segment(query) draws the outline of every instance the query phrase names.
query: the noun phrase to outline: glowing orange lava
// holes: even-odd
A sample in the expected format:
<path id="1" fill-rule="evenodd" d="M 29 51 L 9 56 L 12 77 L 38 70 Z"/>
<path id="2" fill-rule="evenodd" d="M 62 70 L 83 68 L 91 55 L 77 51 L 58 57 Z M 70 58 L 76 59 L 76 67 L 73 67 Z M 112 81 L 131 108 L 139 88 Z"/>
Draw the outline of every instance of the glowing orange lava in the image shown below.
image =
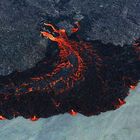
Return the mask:
<path id="1" fill-rule="evenodd" d="M 130 85 L 130 89 L 133 90 L 135 90 L 136 86 L 132 85 Z"/>
<path id="2" fill-rule="evenodd" d="M 0 120 L 6 120 L 6 118 L 0 115 Z"/>
<path id="3" fill-rule="evenodd" d="M 34 116 L 29 119 L 32 121 L 38 121 L 36 120 L 40 119 L 35 116 Z"/>
<path id="4" fill-rule="evenodd" d="M 69 113 L 73 116 L 76 116 L 77 114 L 77 112 L 72 109 L 71 109 Z"/>
<path id="5" fill-rule="evenodd" d="M 116 108 L 119 108 L 126 103 L 123 99 L 122 101 L 119 97 L 118 102 L 119 102 L 116 106 L 115 104 Z"/>

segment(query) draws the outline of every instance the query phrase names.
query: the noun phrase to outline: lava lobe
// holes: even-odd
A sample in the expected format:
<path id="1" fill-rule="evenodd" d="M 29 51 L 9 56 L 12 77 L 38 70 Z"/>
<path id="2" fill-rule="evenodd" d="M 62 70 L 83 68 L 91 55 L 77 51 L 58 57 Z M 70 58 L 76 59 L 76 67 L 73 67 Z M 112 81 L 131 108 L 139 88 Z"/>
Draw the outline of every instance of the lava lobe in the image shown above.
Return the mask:
<path id="1" fill-rule="evenodd" d="M 110 43 L 104 45 L 100 40 L 92 41 L 87 41 L 80 38 L 78 34 L 79 27 L 79 23 L 76 23 L 76 26 L 72 30 L 72 35 L 68 36 L 65 29 L 57 29 L 51 24 L 46 24 L 45 22 L 44 26 L 48 31 L 41 31 L 41 35 L 46 38 L 48 38 L 51 42 L 49 46 L 51 49 L 46 53 L 46 57 L 36 64 L 36 66 L 30 69 L 20 72 L 16 71 L 6 76 L 0 76 L 0 120 L 7 119 L 11 119 L 14 117 L 22 116 L 26 118 L 30 118 L 33 122 L 40 118 L 44 118 L 62 113 L 68 112 L 72 115 L 75 116 L 78 112 L 87 116 L 94 115 L 110 110 L 113 110 L 118 108 L 125 103 L 125 99 L 129 92 L 129 88 L 134 89 L 138 82 L 140 78 L 140 41 L 138 38 L 132 45 L 116 46 Z M 57 52 L 54 54 L 54 50 L 57 48 Z M 57 46 L 56 47 L 53 49 L 53 46 Z"/>

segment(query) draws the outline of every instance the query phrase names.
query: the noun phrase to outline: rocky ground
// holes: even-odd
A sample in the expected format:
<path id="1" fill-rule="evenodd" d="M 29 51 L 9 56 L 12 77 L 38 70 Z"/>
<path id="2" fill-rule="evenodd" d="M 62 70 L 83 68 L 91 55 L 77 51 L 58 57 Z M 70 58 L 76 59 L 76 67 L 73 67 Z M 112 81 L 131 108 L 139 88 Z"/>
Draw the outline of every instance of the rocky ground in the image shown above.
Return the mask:
<path id="1" fill-rule="evenodd" d="M 45 51 L 47 46 L 47 41 L 40 37 L 40 30 L 41 24 L 45 21 L 51 22 L 55 24 L 59 27 L 66 28 L 69 34 L 72 26 L 75 21 L 81 21 L 81 28 L 80 35 L 85 39 L 94 40 L 98 39 L 104 42 L 111 42 L 115 44 L 120 44 L 131 43 L 135 37 L 136 38 L 140 36 L 140 5 L 139 0 L 110 0 L 106 1 L 102 0 L 67 0 L 5 0 L 1 0 L 0 3 L 0 75 L 5 75 L 15 70 L 23 70 L 33 66 L 37 62 L 45 55 Z"/>

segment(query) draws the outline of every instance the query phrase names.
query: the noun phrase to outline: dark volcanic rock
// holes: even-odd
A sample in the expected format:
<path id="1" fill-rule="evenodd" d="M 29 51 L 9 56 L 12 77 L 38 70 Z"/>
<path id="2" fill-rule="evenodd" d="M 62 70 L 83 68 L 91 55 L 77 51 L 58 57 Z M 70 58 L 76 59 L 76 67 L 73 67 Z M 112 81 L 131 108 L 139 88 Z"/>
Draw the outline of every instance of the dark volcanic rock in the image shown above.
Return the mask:
<path id="1" fill-rule="evenodd" d="M 40 23 L 43 23 L 43 21 L 47 21 L 52 22 L 56 24 L 60 27 L 65 27 L 70 33 L 70 29 L 73 24 L 73 22 L 78 20 L 81 21 L 81 34 L 84 39 L 88 39 L 93 40 L 99 39 L 105 42 L 109 42 L 117 44 L 131 43 L 133 39 L 140 36 L 140 5 L 139 0 L 107 0 L 109 1 L 99 0 L 64 0 L 1 0 L 0 3 L 0 66 L 0 74 L 4 75 L 9 73 L 14 70 L 23 70 L 31 67 L 44 56 L 46 45 L 47 47 L 47 42 L 41 38 L 39 34 L 40 28 Z"/>

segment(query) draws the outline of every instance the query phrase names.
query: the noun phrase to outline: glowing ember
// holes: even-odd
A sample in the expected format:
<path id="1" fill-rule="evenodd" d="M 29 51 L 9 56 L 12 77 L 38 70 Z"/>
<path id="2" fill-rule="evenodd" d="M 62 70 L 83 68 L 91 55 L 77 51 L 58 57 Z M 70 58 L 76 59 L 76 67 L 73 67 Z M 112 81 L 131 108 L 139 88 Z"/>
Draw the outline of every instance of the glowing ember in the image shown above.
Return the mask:
<path id="1" fill-rule="evenodd" d="M 28 91 L 31 92 L 34 90 L 31 88 L 29 88 Z"/>
<path id="2" fill-rule="evenodd" d="M 76 116 L 77 115 L 77 111 L 76 113 L 72 108 L 72 111 L 71 109 L 69 113 L 73 116 Z"/>
<path id="3" fill-rule="evenodd" d="M 29 119 L 32 121 L 38 121 L 36 120 L 40 119 L 35 116 L 34 116 Z"/>
<path id="4" fill-rule="evenodd" d="M 133 90 L 135 90 L 136 86 L 130 85 L 130 89 Z"/>
<path id="5" fill-rule="evenodd" d="M 0 115 L 0 120 L 5 120 L 6 118 Z"/>
<path id="6" fill-rule="evenodd" d="M 120 106 L 126 103 L 124 100 L 118 99 L 118 100 L 120 104 Z"/>
<path id="7" fill-rule="evenodd" d="M 122 101 L 119 97 L 118 101 L 119 103 L 120 104 L 116 105 L 116 108 L 119 108 L 126 103 L 123 99 Z"/>

